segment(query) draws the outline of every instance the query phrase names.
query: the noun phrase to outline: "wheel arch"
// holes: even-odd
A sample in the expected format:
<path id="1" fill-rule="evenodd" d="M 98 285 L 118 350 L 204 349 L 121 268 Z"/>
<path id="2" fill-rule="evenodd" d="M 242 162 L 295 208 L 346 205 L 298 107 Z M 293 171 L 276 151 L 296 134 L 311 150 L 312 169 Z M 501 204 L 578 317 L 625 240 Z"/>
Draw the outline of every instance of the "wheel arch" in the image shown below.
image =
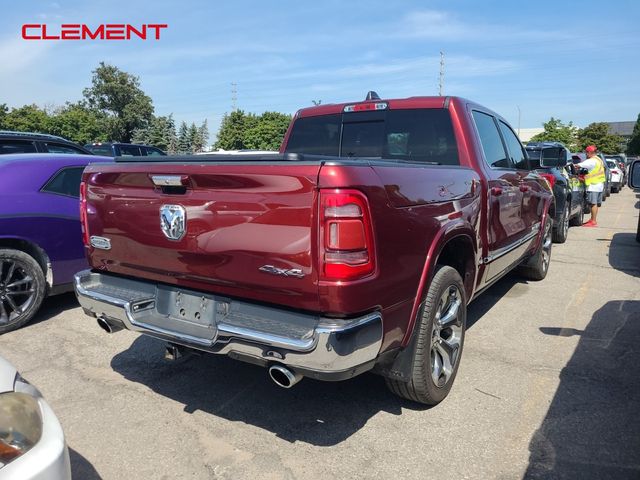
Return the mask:
<path id="1" fill-rule="evenodd" d="M 33 257 L 42 269 L 43 273 L 44 273 L 48 291 L 53 287 L 53 272 L 49 256 L 47 254 L 44 249 L 34 242 L 27 239 L 16 237 L 2 237 L 0 240 L 0 249 L 7 248 L 21 251 Z"/>
<path id="2" fill-rule="evenodd" d="M 411 313 L 401 346 L 406 346 L 412 337 L 417 315 L 425 290 L 428 286 L 434 274 L 437 265 L 447 265 L 457 270 L 463 280 L 467 301 L 472 298 L 476 282 L 478 271 L 477 254 L 478 250 L 475 231 L 467 221 L 460 221 L 446 226 L 437 233 L 428 249 L 425 262 Z"/>

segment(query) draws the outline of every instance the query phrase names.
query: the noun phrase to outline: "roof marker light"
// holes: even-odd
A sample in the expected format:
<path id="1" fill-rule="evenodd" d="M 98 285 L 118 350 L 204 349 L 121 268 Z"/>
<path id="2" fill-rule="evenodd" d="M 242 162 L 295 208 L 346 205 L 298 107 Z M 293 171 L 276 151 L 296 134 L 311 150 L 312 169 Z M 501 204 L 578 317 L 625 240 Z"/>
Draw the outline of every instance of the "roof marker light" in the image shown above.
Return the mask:
<path id="1" fill-rule="evenodd" d="M 388 109 L 388 102 L 378 102 L 376 103 L 365 103 L 350 105 L 346 105 L 342 111 L 346 113 L 364 111 L 377 111 L 384 110 Z"/>

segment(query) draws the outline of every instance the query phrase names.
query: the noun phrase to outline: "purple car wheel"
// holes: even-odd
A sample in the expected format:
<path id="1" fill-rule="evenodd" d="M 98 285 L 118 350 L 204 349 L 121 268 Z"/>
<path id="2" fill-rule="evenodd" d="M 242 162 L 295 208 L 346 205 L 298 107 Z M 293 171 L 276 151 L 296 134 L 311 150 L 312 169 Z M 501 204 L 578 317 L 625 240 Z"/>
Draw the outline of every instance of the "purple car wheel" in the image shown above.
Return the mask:
<path id="1" fill-rule="evenodd" d="M 20 251 L 9 249 L 0 249 L 0 334 L 20 327 L 29 321 L 37 311 L 43 301 L 45 290 L 45 281 L 42 269 L 38 263 L 29 255 Z"/>

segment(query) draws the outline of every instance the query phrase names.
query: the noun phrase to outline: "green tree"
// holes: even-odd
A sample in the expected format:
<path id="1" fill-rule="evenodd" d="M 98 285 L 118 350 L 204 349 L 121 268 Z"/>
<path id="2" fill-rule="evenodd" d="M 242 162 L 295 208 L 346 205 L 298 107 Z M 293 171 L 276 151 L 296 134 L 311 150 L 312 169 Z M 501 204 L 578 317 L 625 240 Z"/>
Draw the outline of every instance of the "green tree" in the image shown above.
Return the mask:
<path id="1" fill-rule="evenodd" d="M 49 133 L 50 125 L 50 118 L 46 111 L 40 108 L 37 105 L 33 104 L 13 109 L 4 116 L 3 124 L 5 129 L 15 131 L 22 131 L 44 133 Z"/>
<path id="2" fill-rule="evenodd" d="M 189 130 L 187 124 L 183 121 L 180 126 L 177 141 L 177 152 L 183 154 L 190 153 Z"/>
<path id="3" fill-rule="evenodd" d="M 246 114 L 241 110 L 235 110 L 223 117 L 214 147 L 215 149 L 234 150 L 246 148 L 244 142 L 244 132 L 254 126 L 257 122 L 257 118 L 252 114 Z"/>
<path id="4" fill-rule="evenodd" d="M 88 109 L 82 103 L 68 104 L 55 110 L 48 122 L 48 133 L 60 136 L 81 144 L 108 140 L 107 136 L 103 128 L 103 123 L 104 119 L 94 111 Z"/>
<path id="5" fill-rule="evenodd" d="M 600 151 L 606 154 L 614 154 L 619 152 L 623 141 L 622 137 L 615 135 L 609 133 L 609 127 L 607 123 L 601 122 L 596 123 L 592 123 L 578 132 L 578 148 L 583 149 L 590 145 L 595 145 L 598 149 Z"/>
<path id="6" fill-rule="evenodd" d="M 200 126 L 198 130 L 202 145 L 202 150 L 207 149 L 209 137 L 209 133 L 207 120 L 205 119 Z"/>
<path id="7" fill-rule="evenodd" d="M 189 152 L 194 153 L 202 151 L 202 142 L 200 136 L 198 127 L 192 122 L 188 130 Z"/>
<path id="8" fill-rule="evenodd" d="M 255 125 L 244 132 L 244 142 L 245 148 L 251 149 L 268 150 L 278 150 L 291 120 L 289 115 L 276 112 L 265 112 L 259 117 Z"/>
<path id="9" fill-rule="evenodd" d="M 146 128 L 138 129 L 134 132 L 132 139 L 133 143 L 141 143 L 154 146 L 170 153 L 175 153 L 177 143 L 176 139 L 175 124 L 172 115 L 166 116 L 154 117 L 150 123 Z"/>
<path id="10" fill-rule="evenodd" d="M 565 124 L 559 119 L 551 117 L 549 121 L 543 123 L 544 131 L 532 137 L 531 141 L 538 142 L 547 141 L 560 142 L 573 151 L 577 145 L 577 140 L 578 128 L 574 126 L 571 121 L 567 124 Z"/>
<path id="11" fill-rule="evenodd" d="M 633 130 L 632 135 L 627 147 L 626 153 L 629 155 L 640 155 L 640 114 L 639 114 L 635 125 Z"/>
<path id="12" fill-rule="evenodd" d="M 0 130 L 5 129 L 6 129 L 5 124 L 5 120 L 7 115 L 9 111 L 9 109 L 7 105 L 3 103 L 4 104 L 0 104 Z"/>
<path id="13" fill-rule="evenodd" d="M 105 117 L 104 125 L 107 136 L 112 140 L 124 142 L 130 142 L 135 130 L 147 128 L 152 119 L 154 110 L 151 98 L 145 94 L 141 88 L 138 77 L 123 71 L 114 66 L 101 62 L 93 72 L 91 87 L 84 89 L 83 94 L 89 107 Z"/>

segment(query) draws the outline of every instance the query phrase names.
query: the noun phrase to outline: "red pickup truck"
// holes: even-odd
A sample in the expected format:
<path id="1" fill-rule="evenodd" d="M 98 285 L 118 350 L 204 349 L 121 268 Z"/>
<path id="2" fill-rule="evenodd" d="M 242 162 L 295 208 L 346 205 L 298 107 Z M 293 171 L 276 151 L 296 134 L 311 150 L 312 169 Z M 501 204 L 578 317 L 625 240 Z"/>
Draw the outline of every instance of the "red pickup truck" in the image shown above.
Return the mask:
<path id="1" fill-rule="evenodd" d="M 81 305 L 108 333 L 124 328 L 166 340 L 169 358 L 193 350 L 222 354 L 269 368 L 270 377 L 280 386 L 291 387 L 304 376 L 322 380 L 343 380 L 371 370 L 385 376 L 390 389 L 398 395 L 427 404 L 437 404 L 448 394 L 459 366 L 465 332 L 467 303 L 516 266 L 530 279 L 544 279 L 550 262 L 553 197 L 547 181 L 528 169 L 527 154 L 504 118 L 479 105 L 457 97 L 419 97 L 383 100 L 371 93 L 366 101 L 305 108 L 295 114 L 278 155 L 124 158 L 113 164 L 91 164 L 85 171 L 81 188 L 81 212 L 84 240 L 91 269 L 75 275 L 75 288 Z"/>

